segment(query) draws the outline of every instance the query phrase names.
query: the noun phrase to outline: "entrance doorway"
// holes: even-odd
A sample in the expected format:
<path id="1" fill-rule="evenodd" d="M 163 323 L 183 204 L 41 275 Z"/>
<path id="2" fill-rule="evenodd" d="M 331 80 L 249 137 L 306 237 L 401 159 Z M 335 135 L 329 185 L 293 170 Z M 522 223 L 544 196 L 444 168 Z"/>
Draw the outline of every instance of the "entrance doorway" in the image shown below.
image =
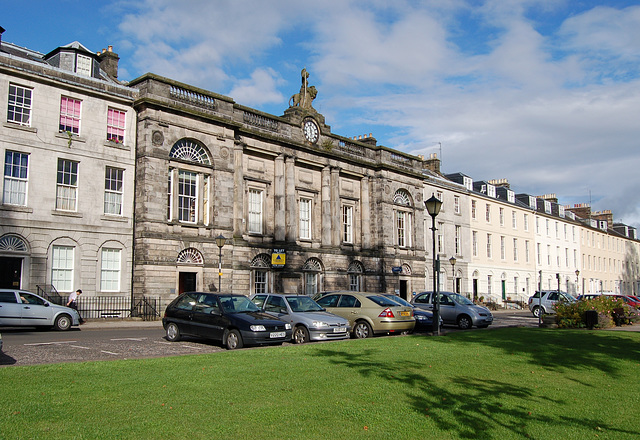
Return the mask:
<path id="1" fill-rule="evenodd" d="M 191 292 L 196 290 L 196 272 L 179 272 L 179 290 L 178 294 L 181 294 L 185 292 Z"/>
<path id="2" fill-rule="evenodd" d="M 473 297 L 473 301 L 476 302 L 478 301 L 478 279 L 476 278 L 475 277 L 472 281 Z"/>
<path id="3" fill-rule="evenodd" d="M 20 288 L 21 286 L 22 263 L 23 259 L 22 258 L 4 257 L 0 257 L 0 288 L 12 289 Z"/>
<path id="4" fill-rule="evenodd" d="M 407 281 L 405 280 L 400 280 L 399 289 L 399 296 L 404 299 L 408 301 L 411 299 L 409 297 L 408 299 L 407 285 Z"/>

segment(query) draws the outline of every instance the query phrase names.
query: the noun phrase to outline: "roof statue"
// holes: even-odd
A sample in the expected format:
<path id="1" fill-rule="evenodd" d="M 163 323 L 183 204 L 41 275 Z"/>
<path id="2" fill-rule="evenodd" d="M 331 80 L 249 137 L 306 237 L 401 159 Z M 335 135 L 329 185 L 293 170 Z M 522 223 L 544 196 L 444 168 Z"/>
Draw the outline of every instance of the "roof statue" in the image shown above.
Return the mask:
<path id="1" fill-rule="evenodd" d="M 303 109 L 312 109 L 312 101 L 317 97 L 317 91 L 315 86 L 308 87 L 308 80 L 309 74 L 304 67 L 301 72 L 301 76 L 302 84 L 299 93 L 292 95 L 289 101 L 289 107 L 299 107 Z"/>

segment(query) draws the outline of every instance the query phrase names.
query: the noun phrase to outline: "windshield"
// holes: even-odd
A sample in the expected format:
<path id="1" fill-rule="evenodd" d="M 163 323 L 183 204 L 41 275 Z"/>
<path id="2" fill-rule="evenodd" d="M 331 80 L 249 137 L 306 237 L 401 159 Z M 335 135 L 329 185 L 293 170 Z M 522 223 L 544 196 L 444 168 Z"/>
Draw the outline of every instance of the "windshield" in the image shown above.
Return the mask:
<path id="1" fill-rule="evenodd" d="M 220 302 L 225 313 L 234 313 L 253 312 L 260 311 L 258 307 L 246 297 L 242 296 L 221 295 L 219 298 Z"/>
<path id="2" fill-rule="evenodd" d="M 322 311 L 325 310 L 310 297 L 306 296 L 289 296 L 285 298 L 293 312 L 315 312 Z"/>
<path id="3" fill-rule="evenodd" d="M 459 294 L 455 293 L 456 294 L 449 294 L 449 297 L 455 302 L 460 305 L 473 305 L 473 302 L 467 298 Z"/>
<path id="4" fill-rule="evenodd" d="M 561 293 L 561 296 L 564 301 L 569 302 L 576 302 L 576 298 L 571 295 L 563 293 Z"/>

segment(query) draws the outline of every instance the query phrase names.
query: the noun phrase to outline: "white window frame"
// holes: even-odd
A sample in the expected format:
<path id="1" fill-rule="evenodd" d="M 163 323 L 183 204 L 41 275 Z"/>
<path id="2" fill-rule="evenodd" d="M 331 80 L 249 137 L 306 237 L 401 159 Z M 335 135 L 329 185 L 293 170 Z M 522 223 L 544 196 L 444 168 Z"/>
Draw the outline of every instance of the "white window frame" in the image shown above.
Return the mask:
<path id="1" fill-rule="evenodd" d="M 490 259 L 492 258 L 492 234 L 487 233 L 487 258 Z"/>
<path id="2" fill-rule="evenodd" d="M 263 234 L 263 214 L 264 216 L 263 208 L 264 190 L 257 188 L 249 188 L 248 192 L 247 221 L 247 232 L 253 234 Z"/>
<path id="3" fill-rule="evenodd" d="M 198 191 L 199 187 L 199 175 L 195 172 L 182 169 L 178 169 L 178 180 L 177 207 L 178 222 L 197 224 L 199 208 L 199 195 Z"/>
<path id="4" fill-rule="evenodd" d="M 103 292 L 120 292 L 121 267 L 121 249 L 109 248 L 102 248 L 101 253 L 101 263 L 100 290 Z"/>
<path id="5" fill-rule="evenodd" d="M 343 242 L 349 244 L 353 244 L 354 239 L 353 228 L 354 210 L 354 206 L 345 204 L 342 208 L 342 220 Z"/>
<path id="6" fill-rule="evenodd" d="M 7 122 L 29 127 L 31 126 L 31 120 L 33 104 L 33 89 L 28 87 L 21 86 L 14 83 L 9 83 Z"/>
<path id="7" fill-rule="evenodd" d="M 29 168 L 28 164 L 29 160 L 29 154 L 10 150 L 5 150 L 4 180 L 3 187 L 3 204 L 22 206 L 27 206 L 27 196 L 28 186 Z"/>
<path id="8" fill-rule="evenodd" d="M 77 54 L 76 61 L 76 73 L 79 75 L 91 77 L 92 75 L 92 65 L 93 59 L 85 55 Z"/>
<path id="9" fill-rule="evenodd" d="M 60 159 L 59 157 L 58 162 L 57 176 L 56 197 L 56 210 L 77 212 L 78 188 L 79 162 L 66 159 Z M 68 163 L 70 168 L 66 167 Z"/>
<path id="10" fill-rule="evenodd" d="M 454 212 L 455 214 L 459 214 L 461 213 L 460 204 L 460 197 L 456 195 L 454 195 Z"/>
<path id="11" fill-rule="evenodd" d="M 473 256 L 476 257 L 478 256 L 478 236 L 477 231 L 472 231 L 472 248 Z"/>
<path id="12" fill-rule="evenodd" d="M 122 216 L 123 214 L 123 192 L 124 170 L 120 168 L 107 166 L 105 169 L 105 181 L 104 204 L 104 214 Z"/>
<path id="13" fill-rule="evenodd" d="M 55 287 L 58 292 L 73 292 L 74 268 L 74 254 L 75 248 L 71 246 L 62 246 L 54 245 L 52 248 L 51 284 Z"/>
<path id="14" fill-rule="evenodd" d="M 107 116 L 107 140 L 109 140 L 118 143 L 124 143 L 125 130 L 126 122 L 126 111 L 120 110 L 112 107 L 108 107 Z"/>
<path id="15" fill-rule="evenodd" d="M 311 198 L 301 197 L 299 201 L 299 231 L 300 239 L 306 240 L 310 240 L 312 237 L 311 233 L 312 227 L 312 206 L 313 206 Z"/>
<path id="16" fill-rule="evenodd" d="M 82 100 L 65 96 L 61 96 L 60 107 L 59 132 L 68 132 L 76 135 L 80 135 L 81 112 L 82 108 Z M 77 112 L 76 109 L 76 103 L 77 105 Z"/>

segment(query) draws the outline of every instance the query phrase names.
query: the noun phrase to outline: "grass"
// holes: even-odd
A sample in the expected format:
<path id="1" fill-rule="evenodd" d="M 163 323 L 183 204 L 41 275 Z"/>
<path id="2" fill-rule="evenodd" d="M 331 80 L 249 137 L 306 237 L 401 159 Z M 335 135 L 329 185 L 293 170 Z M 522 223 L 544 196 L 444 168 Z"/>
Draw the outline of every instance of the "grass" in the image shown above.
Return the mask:
<path id="1" fill-rule="evenodd" d="M 438 338 L 425 336 L 393 337 L 235 351 L 169 358 L 0 368 L 0 439 L 42 438 L 193 439 L 501 439 L 640 439 L 640 420 L 637 413 L 640 400 L 640 333 L 601 331 L 529 329 L 496 329 L 488 331 L 459 332 Z"/>

